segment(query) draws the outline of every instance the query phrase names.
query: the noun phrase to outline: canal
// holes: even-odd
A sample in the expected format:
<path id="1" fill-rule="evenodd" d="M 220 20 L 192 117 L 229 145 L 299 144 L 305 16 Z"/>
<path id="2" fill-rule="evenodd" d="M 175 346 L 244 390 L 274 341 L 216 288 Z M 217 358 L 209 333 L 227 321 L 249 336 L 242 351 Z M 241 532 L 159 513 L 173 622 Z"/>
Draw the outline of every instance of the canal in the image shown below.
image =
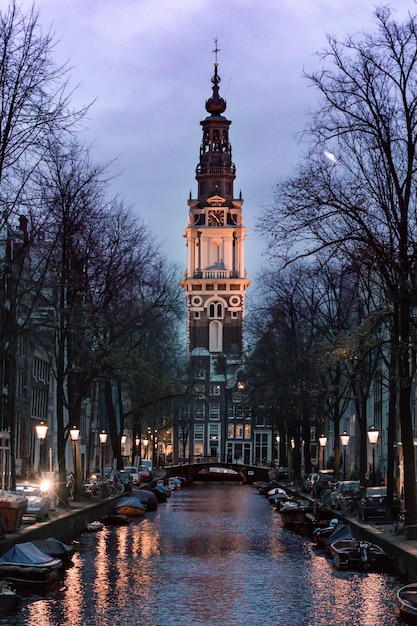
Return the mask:
<path id="1" fill-rule="evenodd" d="M 267 500 L 251 485 L 204 483 L 174 491 L 168 503 L 129 526 L 106 528 L 97 533 L 82 535 L 72 568 L 65 572 L 59 585 L 44 595 L 24 596 L 21 609 L 15 617 L 0 619 L 0 624 L 38 626 L 67 624 L 73 626 L 191 626 L 195 625 L 216 626 L 337 626 L 341 625 L 380 626 L 401 624 L 395 613 L 395 591 L 401 584 L 391 576 L 374 573 L 337 572 L 328 557 L 308 540 L 282 528 L 279 513 L 271 509 Z"/>

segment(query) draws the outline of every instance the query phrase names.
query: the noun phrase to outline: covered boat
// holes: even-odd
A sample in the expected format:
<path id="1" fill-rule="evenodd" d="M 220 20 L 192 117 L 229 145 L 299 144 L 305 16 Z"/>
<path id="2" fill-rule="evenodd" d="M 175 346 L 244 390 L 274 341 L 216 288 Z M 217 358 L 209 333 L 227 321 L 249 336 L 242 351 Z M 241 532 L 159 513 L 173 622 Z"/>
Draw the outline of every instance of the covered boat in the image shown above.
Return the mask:
<path id="1" fill-rule="evenodd" d="M 271 505 L 276 505 L 279 509 L 282 503 L 288 501 L 289 497 L 286 491 L 279 487 L 275 487 L 268 492 L 267 496 L 269 501 Z"/>
<path id="2" fill-rule="evenodd" d="M 352 531 L 350 526 L 346 524 L 340 523 L 338 519 L 334 517 L 331 521 L 330 525 L 325 527 L 318 527 L 313 534 L 313 538 L 317 544 L 325 548 L 329 547 L 331 543 L 344 539 L 352 539 L 353 537 Z"/>
<path id="3" fill-rule="evenodd" d="M 228 480 L 226 481 L 235 480 L 241 480 L 241 475 L 236 471 L 231 468 L 223 467 L 217 467 L 213 467 L 203 468 L 197 472 L 198 479 L 209 480 Z"/>
<path id="4" fill-rule="evenodd" d="M 157 496 L 154 492 L 147 489 L 134 489 L 131 495 L 137 497 L 142 503 L 146 507 L 146 511 L 152 511 L 157 510 L 158 506 L 158 500 Z"/>
<path id="5" fill-rule="evenodd" d="M 53 557 L 41 551 L 31 542 L 20 543 L 15 545 L 0 558 L 0 579 L 4 579 L 16 586 L 31 585 L 47 586 L 56 580 L 58 572 L 63 566 L 61 559 Z"/>
<path id="6" fill-rule="evenodd" d="M 46 554 L 54 558 L 61 560 L 64 567 L 68 567 L 72 562 L 72 558 L 75 552 L 74 547 L 52 537 L 45 539 L 33 540 L 33 544 L 40 550 Z"/>
<path id="7" fill-rule="evenodd" d="M 146 510 L 146 506 L 142 504 L 138 497 L 133 496 L 121 498 L 117 503 L 117 510 L 123 515 L 130 517 L 136 517 L 143 516 Z"/>
<path id="8" fill-rule="evenodd" d="M 401 619 L 405 620 L 405 621 L 417 624 L 417 583 L 411 583 L 400 588 L 397 592 L 397 604 Z"/>
<path id="9" fill-rule="evenodd" d="M 333 557 L 335 567 L 339 570 L 343 569 L 362 570 L 385 570 L 389 568 L 391 560 L 385 552 L 380 546 L 364 541 L 352 538 L 333 542 L 330 545 L 330 551 Z"/>
<path id="10" fill-rule="evenodd" d="M 162 485 L 156 485 L 155 487 L 148 489 L 156 495 L 159 504 L 160 503 L 165 503 L 167 500 L 171 495 L 171 490 Z"/>

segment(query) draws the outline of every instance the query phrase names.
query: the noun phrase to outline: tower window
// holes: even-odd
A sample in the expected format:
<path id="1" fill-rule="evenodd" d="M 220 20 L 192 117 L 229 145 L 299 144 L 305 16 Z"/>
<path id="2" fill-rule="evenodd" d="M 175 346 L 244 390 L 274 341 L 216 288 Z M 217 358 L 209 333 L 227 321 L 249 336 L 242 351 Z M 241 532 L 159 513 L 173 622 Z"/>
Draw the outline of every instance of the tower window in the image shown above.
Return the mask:
<path id="1" fill-rule="evenodd" d="M 209 305 L 209 310 L 208 317 L 211 319 L 222 319 L 223 317 L 223 308 L 220 302 L 214 302 Z"/>

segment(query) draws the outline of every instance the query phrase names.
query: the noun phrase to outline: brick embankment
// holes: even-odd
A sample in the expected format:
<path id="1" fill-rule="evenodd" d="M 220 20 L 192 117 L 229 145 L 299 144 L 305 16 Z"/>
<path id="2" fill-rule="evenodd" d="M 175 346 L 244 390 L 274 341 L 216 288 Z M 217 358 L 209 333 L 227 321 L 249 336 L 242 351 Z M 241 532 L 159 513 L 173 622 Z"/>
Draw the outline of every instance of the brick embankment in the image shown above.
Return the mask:
<path id="1" fill-rule="evenodd" d="M 93 502 L 89 500 L 82 500 L 75 502 L 71 502 L 70 506 L 66 507 L 62 507 L 58 506 L 55 511 L 50 511 L 48 520 L 41 522 L 30 522 L 22 521 L 20 526 L 16 531 L 6 533 L 0 541 L 0 555 L 4 554 L 15 544 L 38 539 L 43 539 L 52 537 L 69 544 L 74 538 L 81 534 L 89 522 L 102 518 L 116 506 L 117 497 L 97 502 Z"/>
<path id="2" fill-rule="evenodd" d="M 342 516 L 339 510 L 332 510 L 333 515 L 344 523 L 349 524 L 352 528 L 354 536 L 379 545 L 393 560 L 393 569 L 396 574 L 407 582 L 413 582 L 417 581 L 417 539 L 408 539 L 406 534 L 401 534 L 397 536 L 393 534 L 393 523 L 385 523 L 377 519 L 365 522 L 352 515 Z M 319 500 L 301 492 L 296 486 L 289 483 L 280 485 L 291 495 L 315 502 L 320 502 Z"/>
<path id="3" fill-rule="evenodd" d="M 69 544 L 73 539 L 82 533 L 89 522 L 100 519 L 115 508 L 117 500 L 127 494 L 97 502 L 82 498 L 75 502 L 71 502 L 68 507 L 57 506 L 55 510 L 49 511 L 49 518 L 43 522 L 29 522 L 23 521 L 18 529 L 14 532 L 6 533 L 4 537 L 0 539 L 0 556 L 6 552 L 17 543 L 52 537 Z M 154 487 L 158 481 L 165 478 L 167 472 L 161 469 L 155 472 L 154 478 L 149 484 L 142 483 L 139 488 Z"/>

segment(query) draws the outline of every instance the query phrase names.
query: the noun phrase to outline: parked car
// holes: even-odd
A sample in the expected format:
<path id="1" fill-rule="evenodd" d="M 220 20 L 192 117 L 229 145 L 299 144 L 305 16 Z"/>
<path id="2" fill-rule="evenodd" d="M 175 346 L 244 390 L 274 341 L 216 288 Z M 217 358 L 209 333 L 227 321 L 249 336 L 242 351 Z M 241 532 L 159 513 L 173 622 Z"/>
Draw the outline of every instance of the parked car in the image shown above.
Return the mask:
<path id="1" fill-rule="evenodd" d="M 313 487 L 314 481 L 317 475 L 317 473 L 310 473 L 305 476 L 305 477 L 303 481 L 303 488 L 304 492 L 309 493 L 311 493 Z"/>
<path id="2" fill-rule="evenodd" d="M 333 491 L 330 494 L 330 507 L 336 509 L 340 508 L 339 502 L 340 498 L 348 492 L 353 492 L 360 487 L 360 481 L 356 480 L 347 481 L 341 480 L 334 483 Z"/>
<path id="3" fill-rule="evenodd" d="M 139 475 L 140 481 L 148 482 L 153 479 L 152 478 L 152 474 L 147 465 L 140 464 L 139 469 Z"/>
<path id="4" fill-rule="evenodd" d="M 317 475 L 314 480 L 312 489 L 312 493 L 314 497 L 320 498 L 323 493 L 329 486 L 334 480 L 334 471 L 329 469 L 324 469 L 318 471 Z"/>
<path id="5" fill-rule="evenodd" d="M 150 460 L 146 460 L 142 459 L 141 461 L 141 465 L 147 467 L 149 472 L 152 472 L 153 468 L 152 461 Z"/>
<path id="6" fill-rule="evenodd" d="M 131 466 L 125 466 L 123 470 L 123 471 L 131 476 L 133 484 L 137 485 L 140 481 L 139 473 L 139 469 L 137 467 Z"/>
<path id="7" fill-rule="evenodd" d="M 375 487 L 366 487 L 361 498 L 358 503 L 358 510 L 359 518 L 365 521 L 370 517 L 384 517 L 387 511 L 388 506 L 387 491 L 387 487 L 381 486 Z M 393 501 L 393 513 L 396 517 L 401 509 L 400 498 L 394 494 Z"/>
<path id="8" fill-rule="evenodd" d="M 27 483 L 17 483 L 15 493 L 22 494 L 27 498 L 28 502 L 24 515 L 25 516 L 34 518 L 38 521 L 43 521 L 49 517 L 50 503 L 50 498 L 47 492 L 42 491 L 39 485 Z"/>
<path id="9" fill-rule="evenodd" d="M 277 480 L 288 479 L 289 475 L 288 467 L 277 467 L 275 471 L 275 476 Z"/>
<path id="10" fill-rule="evenodd" d="M 102 475 L 102 471 L 101 468 L 94 468 L 90 476 L 92 480 L 100 480 Z M 105 478 L 112 478 L 114 477 L 114 473 L 112 467 L 105 467 Z"/>

